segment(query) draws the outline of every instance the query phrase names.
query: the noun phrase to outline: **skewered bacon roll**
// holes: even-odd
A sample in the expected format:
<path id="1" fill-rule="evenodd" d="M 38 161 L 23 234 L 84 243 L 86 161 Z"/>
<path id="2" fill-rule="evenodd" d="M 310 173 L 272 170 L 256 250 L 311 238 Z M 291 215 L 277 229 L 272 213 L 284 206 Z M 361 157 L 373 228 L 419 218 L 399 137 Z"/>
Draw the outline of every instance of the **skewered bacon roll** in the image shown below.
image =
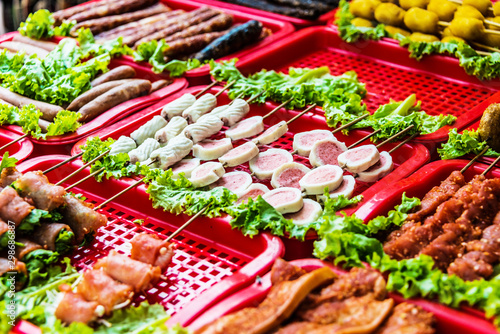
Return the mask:
<path id="1" fill-rule="evenodd" d="M 136 292 L 145 290 L 157 281 L 161 275 L 161 271 L 159 267 L 129 258 L 129 257 L 112 250 L 106 257 L 101 259 L 95 264 L 94 269 L 101 269 L 108 275 L 114 279 L 130 286 Z"/>
<path id="2" fill-rule="evenodd" d="M 141 233 L 134 236 L 130 242 L 132 246 L 131 254 L 131 258 L 138 261 L 160 267 L 163 272 L 170 263 L 174 255 L 175 245 L 168 242 L 168 241 L 160 239 L 156 234 Z"/>
<path id="3" fill-rule="evenodd" d="M 40 171 L 36 171 L 34 172 L 27 172 L 18 178 L 15 183 L 16 188 L 22 197 L 26 197 L 32 200 L 37 208 L 42 210 L 51 211 L 59 207 L 65 203 L 63 198 L 66 193 L 63 187 L 51 184 L 46 176 Z"/>
<path id="4" fill-rule="evenodd" d="M 55 311 L 55 316 L 63 322 L 67 324 L 75 322 L 89 323 L 97 319 L 98 316 L 103 314 L 99 314 L 99 303 L 95 301 L 88 301 L 80 294 L 72 292 L 71 286 L 67 284 L 62 284 L 58 289 L 63 292 L 63 296 Z"/>
<path id="5" fill-rule="evenodd" d="M 0 219 L 1 219 L 7 222 L 10 221 L 14 222 L 16 228 L 23 220 L 34 208 L 33 206 L 28 203 L 22 198 L 18 194 L 12 187 L 5 187 L 0 193 Z"/>

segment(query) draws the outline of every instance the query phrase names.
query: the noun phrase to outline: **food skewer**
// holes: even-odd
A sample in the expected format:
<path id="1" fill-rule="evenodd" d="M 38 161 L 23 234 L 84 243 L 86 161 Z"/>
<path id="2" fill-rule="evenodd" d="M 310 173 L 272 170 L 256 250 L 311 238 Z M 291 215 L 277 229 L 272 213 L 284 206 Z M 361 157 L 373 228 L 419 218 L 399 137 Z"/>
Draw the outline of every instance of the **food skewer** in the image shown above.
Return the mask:
<path id="1" fill-rule="evenodd" d="M 82 179 L 71 185 L 65 188 L 65 191 L 67 191 L 82 183 L 88 179 L 102 172 L 107 168 L 103 167 L 102 168 L 96 171 L 95 171 Z"/>
<path id="2" fill-rule="evenodd" d="M 500 160 L 500 156 L 498 157 L 490 164 L 486 170 L 481 173 L 482 176 L 485 176 Z"/>
<path id="3" fill-rule="evenodd" d="M 347 147 L 349 149 L 350 149 L 354 147 L 368 139 L 382 131 L 383 130 L 379 129 L 364 137 Z"/>
<path id="4" fill-rule="evenodd" d="M 60 185 L 67 180 L 74 176 L 93 163 L 106 155 L 111 151 L 108 149 L 87 163 L 85 164 L 74 172 L 54 184 L 56 185 Z"/>
<path id="5" fill-rule="evenodd" d="M 199 92 L 195 94 L 194 95 L 195 98 L 197 98 L 206 92 L 213 87 L 219 82 L 215 81 L 213 82 L 209 85 L 204 88 L 204 89 Z"/>
<path id="6" fill-rule="evenodd" d="M 17 142 L 18 142 L 27 137 L 28 137 L 28 134 L 25 134 L 20 137 L 8 143 L 1 147 L 0 146 L 0 151 L 1 151 L 10 146 L 16 143 Z"/>
<path id="7" fill-rule="evenodd" d="M 84 152 L 82 151 L 76 155 L 69 158 L 51 167 L 42 172 L 44 174 L 46 174 L 58 168 L 63 165 L 76 159 L 84 154 Z"/>
<path id="8" fill-rule="evenodd" d="M 478 154 L 465 166 L 464 166 L 460 172 L 462 174 L 475 162 L 488 151 L 489 147 L 488 145 Z"/>

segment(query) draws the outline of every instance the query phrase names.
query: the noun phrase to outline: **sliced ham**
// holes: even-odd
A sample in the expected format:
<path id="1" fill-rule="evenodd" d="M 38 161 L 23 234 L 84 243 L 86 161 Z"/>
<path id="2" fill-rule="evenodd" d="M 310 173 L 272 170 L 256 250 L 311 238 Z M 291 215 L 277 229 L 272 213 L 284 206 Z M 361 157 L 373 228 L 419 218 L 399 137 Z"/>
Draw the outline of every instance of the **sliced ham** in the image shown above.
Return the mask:
<path id="1" fill-rule="evenodd" d="M 106 315 L 110 314 L 115 306 L 129 300 L 133 294 L 132 288 L 128 285 L 116 281 L 104 272 L 105 271 L 92 269 L 84 272 L 82 276 L 82 279 L 77 286 L 77 293 L 81 295 L 86 301 L 94 301 L 103 306 Z"/>
<path id="2" fill-rule="evenodd" d="M 177 116 L 172 117 L 167 125 L 156 132 L 154 138 L 159 142 L 162 147 L 166 145 L 169 141 L 177 136 L 186 128 L 188 124 L 186 120 L 183 117 Z"/>
<path id="3" fill-rule="evenodd" d="M 314 200 L 308 199 L 303 199 L 303 206 L 301 210 L 295 213 L 284 214 L 284 217 L 289 220 L 293 220 L 293 223 L 300 226 L 312 223 L 316 221 L 321 217 L 323 210 L 320 204 Z"/>
<path id="4" fill-rule="evenodd" d="M 345 197 L 350 198 L 354 192 L 356 184 L 356 181 L 354 177 L 350 175 L 345 175 L 347 176 L 343 176 L 343 180 L 340 186 L 335 190 L 329 193 L 330 198 L 335 198 L 341 196 L 339 195 L 344 195 Z M 327 198 L 323 195 L 317 195 L 316 199 L 321 202 L 324 202 Z"/>
<path id="5" fill-rule="evenodd" d="M 172 167 L 172 171 L 173 173 L 172 178 L 176 179 L 179 178 L 181 173 L 184 173 L 185 178 L 190 178 L 193 171 L 195 169 L 199 166 L 200 166 L 200 159 L 194 158 L 192 159 L 184 159 L 178 162 L 174 165 Z"/>
<path id="6" fill-rule="evenodd" d="M 331 165 L 324 165 L 316 168 L 307 173 L 299 182 L 302 190 L 308 195 L 322 195 L 327 187 L 329 191 L 333 191 L 339 187 L 343 180 L 343 170 L 339 166 Z"/>
<path id="7" fill-rule="evenodd" d="M 182 112 L 193 105 L 196 101 L 196 97 L 188 93 L 173 101 L 164 106 L 161 112 L 161 116 L 170 120 L 171 119 L 176 116 L 182 116 Z"/>
<path id="8" fill-rule="evenodd" d="M 75 322 L 79 322 L 87 324 L 97 319 L 98 315 L 98 309 L 99 303 L 95 301 L 88 301 L 81 295 L 71 291 L 71 286 L 67 284 L 62 284 L 59 288 L 63 295 L 61 300 L 57 306 L 55 313 L 56 318 L 67 324 Z"/>
<path id="9" fill-rule="evenodd" d="M 221 163 L 217 162 L 206 162 L 198 167 L 192 172 L 190 180 L 195 188 L 207 186 L 219 180 L 225 173 L 224 167 Z"/>
<path id="10" fill-rule="evenodd" d="M 270 191 L 269 190 L 265 185 L 258 183 L 254 183 L 248 187 L 245 192 L 243 192 L 236 203 L 237 204 L 239 204 L 243 202 L 247 202 L 250 197 L 254 200 L 258 198 L 258 196 L 262 196 L 266 193 Z"/>
<path id="11" fill-rule="evenodd" d="M 274 142 L 285 134 L 288 130 L 288 126 L 286 122 L 282 121 L 270 127 L 267 130 L 257 137 L 253 139 L 253 142 L 257 144 L 258 145 L 264 145 L 269 144 Z"/>
<path id="12" fill-rule="evenodd" d="M 299 182 L 310 170 L 309 168 L 299 163 L 294 162 L 290 162 L 283 165 L 276 169 L 272 175 L 271 184 L 274 188 L 287 187 L 292 187 L 298 189 L 302 189 Z"/>
<path id="13" fill-rule="evenodd" d="M 130 242 L 132 246 L 131 253 L 131 258 L 138 261 L 155 266 L 160 267 L 162 271 L 166 269 L 171 262 L 174 255 L 175 245 L 159 238 L 156 234 L 146 233 L 139 233 L 132 238 Z"/>
<path id="14" fill-rule="evenodd" d="M 263 195 L 262 198 L 265 200 L 279 212 L 283 214 L 288 213 L 293 213 L 297 212 L 301 210 L 303 206 L 303 200 L 301 192 L 299 189 L 287 187 L 272 190 Z"/>
<path id="15" fill-rule="evenodd" d="M 182 112 L 182 117 L 187 118 L 188 122 L 193 123 L 197 122 L 200 117 L 209 112 L 213 110 L 217 105 L 217 98 L 213 94 L 207 93 L 199 98 L 189 107 Z"/>
<path id="16" fill-rule="evenodd" d="M 302 156 L 309 157 L 312 148 L 315 143 L 321 140 L 328 139 L 334 140 L 336 139 L 332 132 L 328 130 L 313 130 L 311 131 L 303 132 L 295 134 L 293 142 L 293 148 L 298 154 Z"/>
<path id="17" fill-rule="evenodd" d="M 310 153 L 309 158 L 311 164 L 316 167 L 326 165 L 338 165 L 338 156 L 344 152 L 348 150 L 345 144 L 335 139 L 324 139 L 319 141 L 315 142 L 311 149 Z"/>
<path id="18" fill-rule="evenodd" d="M 382 178 L 388 174 L 393 170 L 394 166 L 393 161 L 391 155 L 386 151 L 382 151 L 384 152 L 380 152 L 380 156 L 378 161 L 373 165 L 363 172 L 358 173 L 357 177 L 359 181 L 368 182 L 375 182 Z"/>
<path id="19" fill-rule="evenodd" d="M 246 162 L 247 162 L 259 154 L 259 150 L 255 143 L 251 142 L 247 142 L 232 149 L 218 159 L 222 163 L 226 166 L 231 167 L 237 166 Z"/>
<path id="20" fill-rule="evenodd" d="M 281 149 L 276 149 L 272 148 L 260 153 L 249 162 L 249 166 L 251 171 L 255 174 L 257 178 L 262 179 L 270 179 L 276 169 L 287 163 L 293 162 L 293 157 L 288 151 Z"/>
<path id="21" fill-rule="evenodd" d="M 219 140 L 204 140 L 200 142 L 193 146 L 193 156 L 199 159 L 204 161 L 217 159 L 222 156 L 233 148 L 232 142 L 230 138 L 224 138 Z"/>
<path id="22" fill-rule="evenodd" d="M 158 281 L 161 274 L 161 269 L 159 267 L 130 258 L 128 256 L 121 254 L 114 250 L 113 250 L 105 257 L 98 260 L 94 267 L 95 270 L 101 269 L 112 278 L 131 287 L 135 292 L 143 291 L 151 287 L 154 283 Z"/>
<path id="23" fill-rule="evenodd" d="M 232 192 L 236 194 L 238 197 L 243 194 L 246 190 L 252 183 L 252 179 L 251 175 L 245 172 L 241 171 L 234 171 L 229 173 L 224 174 L 219 180 L 211 185 L 211 187 L 224 187 L 228 189 Z"/>
<path id="24" fill-rule="evenodd" d="M 191 124 L 186 127 L 183 131 L 186 137 L 192 140 L 194 144 L 195 144 L 217 133 L 222 129 L 223 123 L 217 116 L 210 115 L 206 115 L 198 119 L 196 123 Z"/>
<path id="25" fill-rule="evenodd" d="M 338 156 L 338 160 L 340 167 L 347 169 L 350 173 L 357 173 L 362 172 L 366 170 L 370 167 L 374 165 L 379 159 L 380 155 L 378 150 L 375 145 L 369 144 L 371 145 L 365 145 L 351 149 L 343 153 Z"/>
<path id="26" fill-rule="evenodd" d="M 255 116 L 245 119 L 234 125 L 225 131 L 226 137 L 230 138 L 233 140 L 235 140 L 252 137 L 264 131 L 264 125 L 262 116 Z"/>

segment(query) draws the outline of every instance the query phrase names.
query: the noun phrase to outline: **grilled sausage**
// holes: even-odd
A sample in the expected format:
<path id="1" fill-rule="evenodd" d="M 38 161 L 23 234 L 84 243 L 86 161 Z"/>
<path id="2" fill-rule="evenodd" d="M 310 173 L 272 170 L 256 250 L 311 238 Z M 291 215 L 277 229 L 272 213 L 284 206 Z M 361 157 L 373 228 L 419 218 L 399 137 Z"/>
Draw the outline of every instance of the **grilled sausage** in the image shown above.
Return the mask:
<path id="1" fill-rule="evenodd" d="M 168 42 L 193 36 L 201 34 L 206 33 L 225 30 L 229 28 L 233 23 L 233 19 L 232 15 L 222 13 L 206 21 L 190 27 L 179 32 L 169 36 L 165 38 L 165 41 Z"/>
<path id="2" fill-rule="evenodd" d="M 227 31 L 221 32 L 215 32 L 202 34 L 182 39 L 175 41 L 169 43 L 169 48 L 164 52 L 165 56 L 170 57 L 187 54 L 191 54 L 198 51 L 202 49 L 208 45 L 215 40 L 225 35 Z"/>
<path id="3" fill-rule="evenodd" d="M 134 69 L 131 66 L 123 65 L 115 68 L 106 73 L 103 74 L 99 76 L 92 81 L 91 82 L 91 86 L 94 87 L 107 82 L 115 80 L 126 79 L 130 78 L 135 77 L 136 73 Z"/>
<path id="4" fill-rule="evenodd" d="M 13 38 L 12 41 L 32 45 L 39 48 L 43 49 L 49 52 L 53 50 L 57 45 L 57 44 L 52 42 L 39 40 L 35 40 L 17 33 Z"/>
<path id="5" fill-rule="evenodd" d="M 19 108 L 21 108 L 26 105 L 32 104 L 44 114 L 40 117 L 46 120 L 51 121 L 53 120 L 59 111 L 63 110 L 63 108 L 59 106 L 35 100 L 21 95 L 13 92 L 6 88 L 0 87 L 0 99 L 4 100 L 9 103 Z"/>
<path id="6" fill-rule="evenodd" d="M 72 16 L 67 20 L 81 22 L 83 21 L 101 17 L 129 12 L 141 9 L 154 4 L 157 0 L 122 0 L 120 1 L 110 1 L 102 2 L 102 5 L 95 5 L 88 9 Z"/>
<path id="7" fill-rule="evenodd" d="M 114 80 L 100 85 L 91 89 L 79 96 L 74 100 L 71 103 L 66 110 L 77 111 L 85 105 L 95 99 L 99 96 L 114 88 L 123 84 L 129 82 L 134 79 L 125 79 L 123 80 Z"/>

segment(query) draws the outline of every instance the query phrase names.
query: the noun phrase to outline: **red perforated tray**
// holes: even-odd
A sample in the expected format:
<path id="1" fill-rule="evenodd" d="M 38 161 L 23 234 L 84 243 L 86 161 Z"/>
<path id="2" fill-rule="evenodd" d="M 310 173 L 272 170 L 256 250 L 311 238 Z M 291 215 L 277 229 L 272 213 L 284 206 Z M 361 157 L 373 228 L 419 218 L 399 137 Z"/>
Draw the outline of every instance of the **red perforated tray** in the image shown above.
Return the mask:
<path id="1" fill-rule="evenodd" d="M 220 218 L 208 219 L 201 217 L 173 239 L 177 249 L 172 263 L 164 274 L 167 278 L 161 280 L 152 288 L 137 296 L 133 302 L 138 303 L 147 300 L 151 303 L 159 303 L 182 324 L 188 323 L 209 307 L 229 294 L 251 283 L 257 275 L 261 275 L 268 270 L 276 258 L 283 254 L 283 246 L 279 239 L 268 234 L 261 234 L 251 239 L 230 228 L 226 221 Z M 146 186 L 142 185 L 125 193 L 99 211 L 108 217 L 108 225 L 99 230 L 94 241 L 88 246 L 78 248 L 71 256 L 72 262 L 80 271 L 92 267 L 96 260 L 104 256 L 113 248 L 128 255 L 130 251 L 129 240 L 137 233 L 146 231 L 166 237 L 188 220 L 189 216 L 181 215 L 176 216 L 153 208 L 148 194 L 145 193 Z M 124 180 L 107 180 L 100 184 L 90 178 L 71 191 L 83 194 L 90 203 L 100 203 L 130 185 Z M 17 166 L 20 171 L 44 170 L 68 158 L 62 155 L 53 155 L 28 160 Z M 46 174 L 53 183 L 82 166 L 81 161 L 74 161 Z M 85 169 L 63 187 L 88 175 L 89 171 Z M 142 225 L 133 222 L 137 219 L 144 219 Z"/>
<path id="2" fill-rule="evenodd" d="M 428 150 L 421 144 L 415 143 L 410 143 L 395 151 L 392 155 L 395 166 L 395 170 L 378 182 L 371 184 L 358 181 L 355 195 L 362 194 L 365 201 L 373 196 L 390 184 L 408 176 L 424 164 L 429 161 L 430 157 Z M 185 93 L 195 93 L 201 90 L 204 86 L 196 86 L 188 89 L 166 99 L 147 109 L 92 135 L 97 136 L 103 140 L 110 137 L 116 139 L 123 135 L 128 135 L 155 115 L 158 115 L 165 104 Z M 326 123 L 323 115 L 316 113 L 308 113 L 289 125 L 289 133 L 270 145 L 264 145 L 260 150 L 266 150 L 271 147 L 284 149 L 293 152 L 293 137 L 295 133 L 317 129 L 330 129 Z M 287 258 L 298 258 L 311 255 L 312 249 L 312 242 L 317 236 L 310 235 L 310 242 L 302 243 L 292 239 L 284 239 L 287 246 L 290 241 L 294 247 L 287 247 Z M 266 125 L 273 125 L 282 120 L 289 120 L 299 112 L 282 109 L 266 119 Z M 351 131 L 348 136 L 338 133 L 334 136 L 349 145 L 370 133 L 363 130 Z M 263 105 L 252 105 L 248 117 L 256 115 L 264 115 L 277 106 L 272 103 L 267 103 Z M 85 144 L 86 139 L 82 139 L 73 147 L 72 154 L 80 153 L 80 146 Z M 248 163 L 232 168 L 227 168 L 227 171 L 238 170 L 249 172 Z M 294 160 L 311 168 L 307 158 L 295 155 Z M 218 97 L 218 105 L 229 103 L 228 95 L 224 93 Z M 269 181 L 262 181 L 253 176 L 253 181 L 262 183 L 271 188 Z M 382 147 L 381 150 L 388 150 L 398 143 L 391 143 Z M 213 138 L 224 138 L 224 132 L 217 133 Z M 244 140 L 233 142 L 234 146 L 242 144 Z M 355 212 L 355 208 L 345 209 L 349 213 Z M 208 91 L 214 93 L 221 89 L 214 88 Z"/>
<path id="3" fill-rule="evenodd" d="M 385 215 L 397 205 L 401 203 L 402 194 L 406 192 L 406 196 L 422 198 L 433 187 L 438 185 L 450 175 L 453 171 L 462 169 L 469 161 L 467 160 L 455 159 L 457 160 L 450 160 L 436 161 L 426 165 L 408 178 L 390 185 L 384 190 L 375 195 L 361 206 L 358 209 L 355 213 L 357 217 L 367 222 L 371 219 L 381 215 Z M 481 163 L 474 163 L 464 174 L 466 181 L 471 180 L 474 176 L 482 173 L 489 165 Z M 500 169 L 495 167 L 485 176 L 490 177 L 500 177 Z M 472 313 L 484 317 L 483 313 L 469 308 L 463 308 Z"/>
<path id="4" fill-rule="evenodd" d="M 211 0 L 195 0 L 195 1 L 206 4 L 211 5 L 218 6 L 230 9 L 253 14 L 264 16 L 278 20 L 289 22 L 299 29 L 315 25 L 324 25 L 334 18 L 337 8 L 322 15 L 316 20 L 308 20 L 274 13 L 244 6 L 237 5 L 221 1 Z"/>
<path id="5" fill-rule="evenodd" d="M 450 114 L 457 116 L 457 122 L 452 126 L 462 129 L 481 116 L 470 109 L 494 94 L 500 86 L 499 82 L 494 81 L 485 83 L 474 77 L 467 75 L 451 58 L 439 56 L 426 58 L 419 62 L 408 57 L 406 50 L 392 43 L 384 42 L 363 41 L 353 44 L 343 42 L 336 32 L 330 28 L 315 27 L 302 30 L 275 43 L 266 49 L 255 52 L 251 57 L 242 60 L 236 65 L 246 75 L 257 72 L 264 68 L 268 70 L 277 70 L 287 72 L 288 67 L 309 67 L 328 66 L 333 74 L 338 75 L 350 70 L 356 71 L 361 82 L 365 83 L 369 94 L 365 99 L 369 110 L 373 112 L 382 104 L 388 103 L 390 99 L 402 100 L 412 93 L 416 93 L 418 99 L 422 101 L 422 109 L 431 115 Z M 446 126 L 434 133 L 417 137 L 417 140 L 431 144 L 447 140 L 447 135 L 450 127 Z"/>
<path id="6" fill-rule="evenodd" d="M 250 20 L 257 20 L 261 22 L 265 28 L 271 30 L 272 34 L 259 42 L 248 46 L 237 52 L 228 56 L 221 58 L 221 60 L 236 58 L 242 59 L 247 56 L 251 57 L 252 53 L 257 50 L 268 46 L 272 43 L 292 33 L 296 29 L 289 23 L 259 15 L 261 13 L 249 13 L 235 9 L 227 8 L 214 4 L 207 4 L 234 16 L 234 24 L 239 24 L 244 23 Z M 189 81 L 191 85 L 205 84 L 209 82 L 209 66 L 207 65 L 188 71 L 184 75 Z M 205 4 L 190 0 L 161 0 L 162 3 L 174 9 L 181 9 L 189 11 L 202 7 Z M 151 67 L 147 62 L 137 63 L 146 68 L 150 69 Z M 134 61 L 130 56 L 123 57 L 132 63 Z"/>
<path id="7" fill-rule="evenodd" d="M 494 326 L 486 320 L 434 303 L 421 299 L 416 299 L 406 300 L 399 295 L 391 293 L 389 297 L 394 299 L 397 304 L 406 301 L 420 306 L 424 309 L 434 314 L 437 320 L 437 334 L 446 334 L 450 333 L 463 334 L 468 334 L 472 333 L 479 334 L 492 334 L 497 332 Z M 189 325 L 190 330 L 196 330 L 209 323 L 223 316 L 247 307 L 257 306 L 267 295 L 271 287 L 270 274 L 268 273 L 262 278 L 261 283 L 256 283 L 231 295 L 214 306 Z M 333 269 L 337 274 L 341 275 L 345 271 L 333 266 L 329 263 L 314 259 L 302 259 L 293 261 L 291 263 L 304 269 L 309 272 L 322 267 L 327 266 Z"/>
<path id="8" fill-rule="evenodd" d="M 22 140 L 15 143 L 0 151 L 0 161 L 5 152 L 9 152 L 9 156 L 15 158 L 19 161 L 22 161 L 29 157 L 33 150 L 33 143 L 27 138 L 22 139 Z M 15 133 L 5 129 L 0 128 L 0 148 L 7 144 L 17 139 L 22 136 Z"/>

